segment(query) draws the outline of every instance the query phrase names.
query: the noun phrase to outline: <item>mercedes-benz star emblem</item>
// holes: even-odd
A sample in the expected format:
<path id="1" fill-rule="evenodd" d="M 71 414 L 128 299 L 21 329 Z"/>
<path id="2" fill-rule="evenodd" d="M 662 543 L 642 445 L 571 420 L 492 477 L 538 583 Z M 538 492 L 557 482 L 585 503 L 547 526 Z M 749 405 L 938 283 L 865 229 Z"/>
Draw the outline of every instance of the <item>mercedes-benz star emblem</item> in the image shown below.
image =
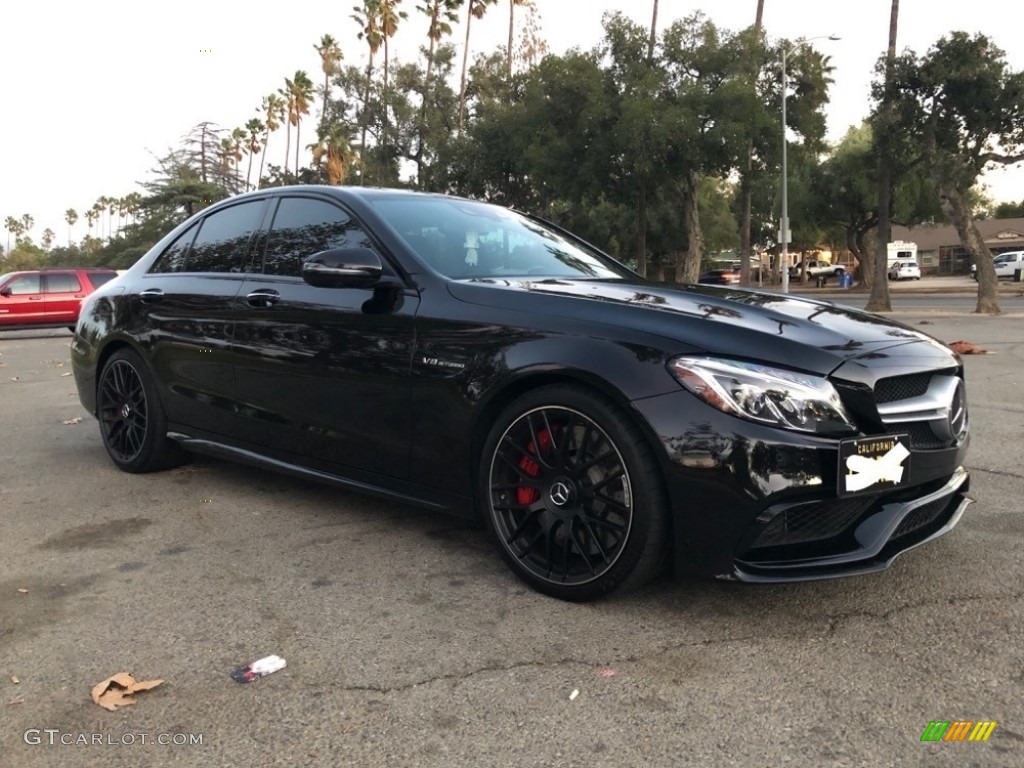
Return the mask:
<path id="1" fill-rule="evenodd" d="M 566 482 L 559 480 L 552 485 L 549 494 L 551 500 L 555 505 L 561 507 L 567 504 L 570 500 L 572 496 L 572 491 L 570 487 Z"/>

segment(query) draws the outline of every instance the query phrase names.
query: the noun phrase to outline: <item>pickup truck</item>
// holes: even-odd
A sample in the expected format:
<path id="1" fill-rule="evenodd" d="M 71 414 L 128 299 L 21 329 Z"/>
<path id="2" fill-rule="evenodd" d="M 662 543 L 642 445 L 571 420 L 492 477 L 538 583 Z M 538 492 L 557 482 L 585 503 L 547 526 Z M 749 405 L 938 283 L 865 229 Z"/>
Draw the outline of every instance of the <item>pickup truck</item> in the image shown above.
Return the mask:
<path id="1" fill-rule="evenodd" d="M 1024 269 L 1024 251 L 1016 251 L 1014 252 L 1005 252 L 994 257 L 994 265 L 997 278 L 1014 278 L 1017 269 Z M 970 268 L 970 274 L 973 279 L 977 280 L 977 267 L 973 263 Z"/>
<path id="2" fill-rule="evenodd" d="M 824 261 L 814 260 L 809 260 L 806 262 L 808 278 L 820 278 L 837 277 L 845 273 L 845 269 L 843 265 L 839 264 L 832 264 Z M 803 272 L 803 262 L 799 262 L 796 266 L 790 268 L 790 277 L 796 279 L 801 279 Z"/>

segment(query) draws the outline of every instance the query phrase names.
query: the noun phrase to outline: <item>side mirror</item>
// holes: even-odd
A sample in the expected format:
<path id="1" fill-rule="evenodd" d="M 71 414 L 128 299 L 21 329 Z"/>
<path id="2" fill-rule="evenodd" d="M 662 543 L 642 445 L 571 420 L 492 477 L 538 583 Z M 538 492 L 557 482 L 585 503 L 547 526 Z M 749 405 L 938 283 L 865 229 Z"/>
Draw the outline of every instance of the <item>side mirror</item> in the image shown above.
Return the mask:
<path id="1" fill-rule="evenodd" d="M 6 286 L 0 290 L 0 296 L 7 297 L 12 296 L 12 290 L 10 286 Z"/>
<path id="2" fill-rule="evenodd" d="M 384 266 L 377 254 L 366 248 L 345 248 L 328 250 L 313 255 L 304 261 L 301 271 L 302 278 L 309 284 L 317 287 L 338 288 L 364 288 L 373 286 L 381 281 Z"/>

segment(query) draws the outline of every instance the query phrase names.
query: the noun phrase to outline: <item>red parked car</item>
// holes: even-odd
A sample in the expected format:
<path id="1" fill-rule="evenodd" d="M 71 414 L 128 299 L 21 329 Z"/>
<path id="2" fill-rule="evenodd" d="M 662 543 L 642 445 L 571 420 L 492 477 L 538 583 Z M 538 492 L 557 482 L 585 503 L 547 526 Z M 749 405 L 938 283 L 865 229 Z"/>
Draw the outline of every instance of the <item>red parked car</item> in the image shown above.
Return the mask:
<path id="1" fill-rule="evenodd" d="M 66 327 L 74 331 L 78 318 L 82 299 L 97 288 L 117 277 L 117 271 L 105 268 L 56 268 L 52 269 L 13 272 L 0 275 L 0 330 L 27 329 Z"/>

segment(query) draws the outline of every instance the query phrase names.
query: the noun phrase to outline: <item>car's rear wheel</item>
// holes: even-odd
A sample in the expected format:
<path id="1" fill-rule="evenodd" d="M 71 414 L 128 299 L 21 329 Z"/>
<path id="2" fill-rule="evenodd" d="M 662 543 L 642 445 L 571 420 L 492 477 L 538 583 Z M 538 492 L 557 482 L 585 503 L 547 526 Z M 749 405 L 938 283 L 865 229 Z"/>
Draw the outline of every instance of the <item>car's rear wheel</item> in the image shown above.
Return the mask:
<path id="1" fill-rule="evenodd" d="M 483 450 L 480 471 L 480 492 L 484 515 L 506 561 L 518 576 L 539 591 L 561 599 L 583 601 L 599 598 L 616 590 L 639 586 L 654 576 L 664 563 L 668 540 L 668 504 L 654 455 L 642 432 L 619 407 L 589 390 L 571 385 L 554 385 L 531 391 L 507 407 L 495 422 Z"/>
<path id="2" fill-rule="evenodd" d="M 122 349 L 112 355 L 102 369 L 97 388 L 97 411 L 102 439 L 109 456 L 121 470 L 132 473 L 141 473 L 155 471 L 179 464 L 186 458 L 185 452 L 167 437 L 167 422 L 153 380 L 141 358 L 132 350 Z"/>

